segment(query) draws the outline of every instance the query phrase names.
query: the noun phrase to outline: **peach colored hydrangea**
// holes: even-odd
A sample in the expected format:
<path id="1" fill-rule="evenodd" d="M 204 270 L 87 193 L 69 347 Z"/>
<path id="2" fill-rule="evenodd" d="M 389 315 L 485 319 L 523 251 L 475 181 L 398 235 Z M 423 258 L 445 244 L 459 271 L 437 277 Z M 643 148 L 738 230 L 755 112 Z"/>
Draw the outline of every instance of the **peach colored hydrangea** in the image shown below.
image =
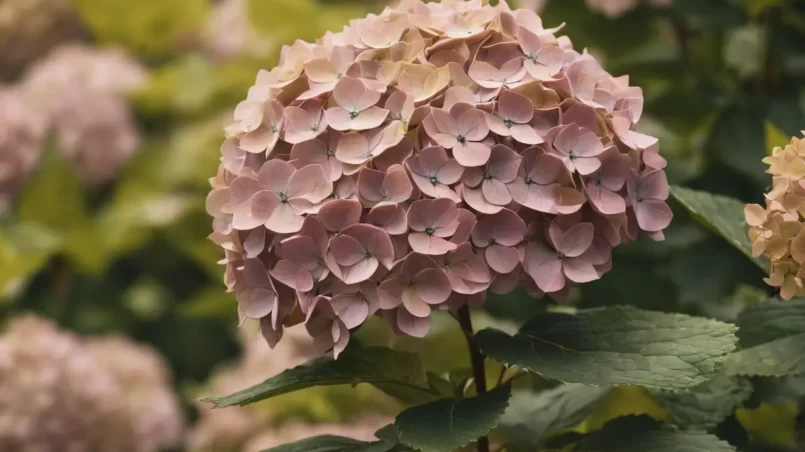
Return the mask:
<path id="1" fill-rule="evenodd" d="M 0 384 L 4 389 L 0 394 L 0 451 L 73 452 L 117 451 L 124 452 L 156 452 L 175 445 L 180 438 L 181 415 L 177 401 L 168 384 L 163 363 L 149 350 L 123 340 L 85 340 L 69 332 L 60 330 L 51 322 L 30 315 L 13 319 L 0 337 Z"/>
<path id="2" fill-rule="evenodd" d="M 408 0 L 379 14 L 352 21 L 341 32 L 328 33 L 314 44 L 298 41 L 282 50 L 279 67 L 260 72 L 247 97 L 237 107 L 222 148 L 221 164 L 207 199 L 207 210 L 214 219 L 211 239 L 225 250 L 225 284 L 236 297 L 241 318 L 259 319 L 265 339 L 273 348 L 286 326 L 303 323 L 320 347 L 333 349 L 336 356 L 348 345 L 350 330 L 377 314 L 397 333 L 421 337 L 428 332 L 432 310 L 483 304 L 487 289 L 503 294 L 520 285 L 536 296 L 564 297 L 573 285 L 599 279 L 611 266 L 611 248 L 643 235 L 660 240 L 673 215 L 666 203 L 668 187 L 656 138 L 634 131 L 643 109 L 642 89 L 629 85 L 628 76 L 612 77 L 590 54 L 574 50 L 569 38 L 556 35 L 562 27 L 545 28 L 536 12 L 482 4 L 481 0 L 432 3 Z"/>
<path id="3" fill-rule="evenodd" d="M 788 146 L 774 148 L 771 156 L 765 157 L 762 161 L 770 166 L 766 172 L 772 175 L 773 185 L 771 191 L 765 195 L 765 207 L 758 204 L 750 204 L 745 207 L 746 222 L 749 226 L 749 237 L 752 244 L 752 255 L 757 256 L 766 256 L 770 262 L 770 276 L 764 280 L 769 285 L 779 288 L 780 296 L 786 300 L 805 294 L 805 265 L 805 234 L 800 233 L 805 225 L 802 218 L 805 213 L 805 140 L 794 137 Z"/>

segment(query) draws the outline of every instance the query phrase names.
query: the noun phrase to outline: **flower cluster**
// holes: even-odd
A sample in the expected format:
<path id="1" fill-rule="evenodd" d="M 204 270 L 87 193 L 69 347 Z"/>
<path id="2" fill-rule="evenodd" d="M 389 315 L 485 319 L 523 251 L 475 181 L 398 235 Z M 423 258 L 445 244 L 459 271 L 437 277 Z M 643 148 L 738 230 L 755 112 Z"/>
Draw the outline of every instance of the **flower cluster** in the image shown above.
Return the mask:
<path id="1" fill-rule="evenodd" d="M 43 148 L 43 142 L 45 135 L 44 120 L 24 100 L 18 90 L 12 88 L 0 89 L 0 213 L 5 211 L 38 161 Z"/>
<path id="2" fill-rule="evenodd" d="M 125 97 L 126 92 L 140 86 L 145 82 L 146 72 L 137 62 L 114 50 L 102 50 L 71 44 L 57 48 L 27 72 L 20 88 L 25 93 L 27 101 L 46 116 L 47 123 L 55 132 L 59 142 L 59 148 L 69 159 L 86 182 L 95 184 L 109 182 L 138 149 L 140 137 L 127 101 Z"/>
<path id="3" fill-rule="evenodd" d="M 805 140 L 794 137 L 788 146 L 774 148 L 772 155 L 762 159 L 770 167 L 766 172 L 772 175 L 773 185 L 771 191 L 765 195 L 765 208 L 758 204 L 750 204 L 745 207 L 746 222 L 750 226 L 749 235 L 754 256 L 766 256 L 770 262 L 770 276 L 764 280 L 770 285 L 779 288 L 781 297 L 786 300 L 805 294 L 805 238 L 805 234 L 800 233 L 805 225 L 803 221 L 805 214 Z"/>
<path id="4" fill-rule="evenodd" d="M 95 346 L 70 333 L 61 331 L 50 322 L 34 317 L 20 317 L 13 320 L 0 338 L 0 384 L 4 389 L 0 395 L 0 450 L 19 450 L 43 452 L 91 452 L 95 451 L 154 452 L 173 446 L 182 431 L 168 432 L 160 429 L 181 426 L 181 414 L 174 396 L 163 378 L 164 364 L 151 358 L 144 359 L 143 351 L 127 342 Z M 149 396 L 150 404 L 141 406 L 143 391 L 129 392 L 136 387 L 141 388 L 150 384 L 149 394 L 158 394 L 162 401 Z M 143 429 L 147 422 L 166 422 L 161 428 Z M 169 417 L 159 408 L 167 404 L 172 407 Z M 148 437 L 142 434 L 155 434 L 159 431 L 167 434 Z M 134 382 L 139 376 L 148 381 Z"/>
<path id="5" fill-rule="evenodd" d="M 108 370 L 118 381 L 128 401 L 127 407 L 135 436 L 138 440 L 138 450 L 143 451 L 158 451 L 178 446 L 183 440 L 183 417 L 179 403 L 172 390 L 172 377 L 164 359 L 153 348 L 133 343 L 121 335 L 92 340 L 86 344 L 92 356 Z"/>
<path id="6" fill-rule="evenodd" d="M 641 231 L 658 240 L 673 216 L 665 202 L 669 191 L 656 139 L 632 130 L 643 110 L 642 90 L 629 86 L 628 77 L 611 77 L 590 54 L 574 51 L 569 38 L 554 36 L 560 28 L 546 29 L 535 12 L 481 4 L 481 0 L 432 3 L 410 0 L 376 15 L 353 21 L 340 33 L 328 33 L 315 44 L 299 41 L 283 49 L 278 68 L 260 72 L 245 101 L 238 104 L 222 150 L 222 161 L 207 200 L 207 210 L 214 218 L 211 239 L 225 250 L 226 285 L 236 296 L 241 317 L 260 319 L 263 335 L 271 347 L 280 340 L 284 326 L 302 322 L 318 343 L 339 353 L 348 343 L 351 329 L 378 314 L 399 334 L 425 336 L 432 310 L 482 303 L 487 289 L 503 294 L 520 285 L 534 294 L 562 298 L 573 284 L 596 280 L 611 267 L 611 247 L 636 238 Z"/>

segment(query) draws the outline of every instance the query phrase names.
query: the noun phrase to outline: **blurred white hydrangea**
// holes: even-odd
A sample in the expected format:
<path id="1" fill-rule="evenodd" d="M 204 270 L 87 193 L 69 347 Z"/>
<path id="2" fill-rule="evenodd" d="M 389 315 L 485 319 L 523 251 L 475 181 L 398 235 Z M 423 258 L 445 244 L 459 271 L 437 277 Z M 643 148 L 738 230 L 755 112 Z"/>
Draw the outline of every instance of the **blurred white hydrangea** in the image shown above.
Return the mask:
<path id="1" fill-rule="evenodd" d="M 27 101 L 46 115 L 48 123 L 56 133 L 60 148 L 73 163 L 79 173 L 87 183 L 98 184 L 107 182 L 114 178 L 139 148 L 140 138 L 125 94 L 144 85 L 147 75 L 145 69 L 135 60 L 116 50 L 95 48 L 72 44 L 57 48 L 30 69 L 22 82 Z"/>
<path id="2" fill-rule="evenodd" d="M 224 60 L 242 56 L 249 56 L 264 57 L 276 48 L 276 44 L 268 37 L 259 33 L 249 22 L 247 0 L 220 0 L 215 6 L 206 27 L 205 42 L 206 46 L 214 58 Z"/>
<path id="3" fill-rule="evenodd" d="M 0 87 L 0 214 L 7 210 L 12 200 L 19 190 L 27 177 L 38 161 L 42 153 L 45 134 L 45 118 L 40 115 L 28 105 L 18 91 L 12 88 Z"/>
<path id="4" fill-rule="evenodd" d="M 166 416 L 165 404 L 175 405 L 176 401 L 167 384 L 164 364 L 150 357 L 138 346 L 123 340 L 103 341 L 97 344 L 83 340 L 72 333 L 59 330 L 52 322 L 32 316 L 14 318 L 0 339 L 0 422 L 0 450 L 27 452 L 155 452 L 174 445 L 181 432 L 181 413 L 175 408 Z M 142 392 L 145 386 L 151 386 L 147 396 Z M 164 423 L 158 429 L 151 422 Z M 145 396 L 151 403 L 142 403 Z M 178 425 L 178 431 L 168 431 Z M 132 381 L 142 378 L 142 383 Z"/>

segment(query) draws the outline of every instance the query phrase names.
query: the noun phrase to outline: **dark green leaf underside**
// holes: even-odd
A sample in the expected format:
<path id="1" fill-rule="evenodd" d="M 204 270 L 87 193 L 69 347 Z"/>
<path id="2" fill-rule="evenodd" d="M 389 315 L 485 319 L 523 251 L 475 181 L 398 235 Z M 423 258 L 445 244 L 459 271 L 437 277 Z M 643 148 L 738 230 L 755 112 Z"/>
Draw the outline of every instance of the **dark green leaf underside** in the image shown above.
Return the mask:
<path id="1" fill-rule="evenodd" d="M 412 353 L 394 351 L 383 347 L 374 347 L 366 348 L 354 347 L 347 350 L 336 360 L 329 357 L 315 359 L 303 365 L 285 371 L 259 384 L 227 396 L 201 399 L 213 403 L 215 408 L 237 405 L 245 405 L 280 395 L 316 386 L 369 383 L 390 391 L 397 390 L 410 396 L 413 393 L 419 394 L 419 400 L 432 400 L 440 397 L 437 392 L 429 388 L 419 359 Z"/>
<path id="2" fill-rule="evenodd" d="M 579 452 L 734 452 L 734 448 L 726 442 L 719 440 L 716 436 L 700 431 L 683 431 L 677 430 L 671 426 L 662 424 L 645 416 L 629 416 L 616 419 L 606 424 L 602 430 L 593 434 L 582 440 L 575 450 Z"/>
<path id="3" fill-rule="evenodd" d="M 778 376 L 795 375 L 805 372 L 805 302 L 800 300 L 786 302 L 772 301 L 745 309 L 738 317 L 739 337 L 742 350 L 731 355 L 727 361 L 725 368 L 731 375 L 766 376 Z"/>
<path id="4" fill-rule="evenodd" d="M 527 447 L 538 447 L 545 436 L 554 433 L 576 426 L 586 419 L 601 402 L 605 400 L 611 391 L 611 387 L 597 387 L 573 384 L 568 384 L 537 393 L 526 391 L 515 391 L 511 398 L 509 407 L 501 420 L 500 427 L 514 443 Z"/>
<path id="5" fill-rule="evenodd" d="M 752 256 L 751 249 L 751 244 L 748 238 L 748 232 L 744 216 L 744 203 L 736 199 L 701 191 L 694 190 L 677 186 L 671 186 L 671 195 L 687 210 L 691 213 L 692 217 L 728 241 L 765 271 L 768 265 L 764 260 Z"/>
<path id="6" fill-rule="evenodd" d="M 666 409 L 672 416 L 677 424 L 690 428 L 702 430 L 709 430 L 715 427 L 734 411 L 735 407 L 739 405 L 749 398 L 753 389 L 749 381 L 743 378 L 720 374 L 711 380 L 686 390 L 680 391 L 664 391 L 654 390 L 653 394 L 658 403 Z"/>
<path id="7" fill-rule="evenodd" d="M 369 442 L 365 442 L 343 437 L 335 436 L 325 435 L 323 436 L 318 436 L 287 444 L 262 451 L 263 452 L 390 452 L 400 450 L 397 445 L 386 441 Z"/>
<path id="8" fill-rule="evenodd" d="M 511 389 L 506 384 L 487 393 L 471 398 L 448 398 L 413 407 L 402 412 L 394 421 L 401 442 L 424 452 L 447 452 L 467 444 L 486 434 L 498 425 L 500 419 L 508 405 Z"/>

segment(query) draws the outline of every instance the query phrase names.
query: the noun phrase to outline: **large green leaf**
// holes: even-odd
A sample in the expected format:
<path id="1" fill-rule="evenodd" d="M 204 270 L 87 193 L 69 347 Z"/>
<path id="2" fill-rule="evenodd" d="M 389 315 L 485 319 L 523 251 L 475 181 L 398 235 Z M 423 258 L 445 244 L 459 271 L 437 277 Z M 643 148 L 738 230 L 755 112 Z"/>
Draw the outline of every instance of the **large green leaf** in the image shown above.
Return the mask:
<path id="1" fill-rule="evenodd" d="M 509 406 L 501 420 L 500 429 L 505 432 L 511 441 L 525 447 L 538 447 L 546 435 L 564 430 L 576 426 L 586 419 L 594 410 L 611 392 L 611 387 L 598 387 L 572 384 L 568 384 L 537 393 L 523 390 L 514 392 Z"/>
<path id="2" fill-rule="evenodd" d="M 676 186 L 671 186 L 671 194 L 684 208 L 688 210 L 695 219 L 728 241 L 765 271 L 768 266 L 763 260 L 753 257 L 744 216 L 744 203 L 735 199 L 723 196 Z"/>
<path id="3" fill-rule="evenodd" d="M 366 348 L 354 347 L 347 350 L 336 360 L 329 357 L 318 358 L 300 366 L 285 371 L 259 384 L 227 396 L 206 398 L 201 400 L 213 403 L 216 408 L 237 405 L 245 405 L 288 393 L 315 386 L 327 386 L 349 384 L 370 383 L 388 392 L 399 391 L 410 398 L 415 393 L 419 401 L 436 399 L 441 395 L 428 386 L 427 380 L 418 357 L 411 353 L 394 351 L 383 347 L 374 347 Z"/>
<path id="4" fill-rule="evenodd" d="M 606 424 L 602 430 L 592 434 L 580 442 L 575 450 L 579 452 L 731 452 L 735 450 L 730 444 L 721 440 L 716 436 L 699 431 L 680 431 L 669 425 L 661 423 L 645 416 L 628 416 L 616 419 Z"/>
<path id="5" fill-rule="evenodd" d="M 533 318 L 514 336 L 490 329 L 480 331 L 475 338 L 486 356 L 511 365 L 515 365 L 560 381 L 597 385 L 618 384 L 630 384 L 656 388 L 681 389 L 697 385 L 713 377 L 716 369 L 736 346 L 735 326 L 718 321 L 678 314 L 644 311 L 631 307 L 618 306 L 578 311 L 576 315 L 560 313 L 546 313 Z"/>
<path id="6" fill-rule="evenodd" d="M 484 394 L 470 398 L 448 398 L 413 407 L 402 412 L 395 420 L 396 429 L 402 442 L 424 452 L 445 452 L 450 451 L 474 441 L 478 438 L 485 435 L 499 424 L 500 419 L 507 407 L 511 392 L 509 385 L 504 385 Z"/>
<path id="7" fill-rule="evenodd" d="M 18 216 L 21 221 L 44 226 L 57 233 L 66 234 L 76 228 L 85 226 L 87 219 L 87 212 L 82 183 L 70 163 L 55 150 L 50 150 L 46 156 L 36 174 L 29 180 L 19 198 Z"/>
<path id="8" fill-rule="evenodd" d="M 726 370 L 733 375 L 768 376 L 776 376 L 795 375 L 805 372 L 805 310 L 805 301 L 798 300 L 789 302 L 771 302 L 748 308 L 741 313 L 738 318 L 740 344 L 743 348 L 738 352 L 731 355 L 726 364 Z"/>
<path id="9" fill-rule="evenodd" d="M 48 261 L 52 254 L 58 250 L 61 245 L 60 237 L 54 234 L 48 229 L 35 224 L 20 223 L 8 228 L 0 228 L 0 296 L 12 293 L 16 288 L 20 287 L 20 283 L 42 268 Z"/>
<path id="10" fill-rule="evenodd" d="M 308 438 L 303 440 L 264 450 L 263 452 L 388 452 L 402 450 L 398 445 L 386 441 L 366 442 L 344 437 L 326 435 Z"/>
<path id="11" fill-rule="evenodd" d="M 798 334 L 805 333 L 805 300 L 783 301 L 785 302 L 771 300 L 755 306 L 748 307 L 739 314 L 737 320 L 739 343 L 741 347 L 746 348 L 773 341 L 779 338 Z"/>
<path id="12" fill-rule="evenodd" d="M 670 413 L 676 423 L 687 428 L 706 430 L 714 428 L 733 412 L 736 407 L 748 399 L 753 389 L 751 384 L 744 378 L 732 376 L 720 375 L 711 380 L 684 391 L 653 391 L 656 401 Z"/>

